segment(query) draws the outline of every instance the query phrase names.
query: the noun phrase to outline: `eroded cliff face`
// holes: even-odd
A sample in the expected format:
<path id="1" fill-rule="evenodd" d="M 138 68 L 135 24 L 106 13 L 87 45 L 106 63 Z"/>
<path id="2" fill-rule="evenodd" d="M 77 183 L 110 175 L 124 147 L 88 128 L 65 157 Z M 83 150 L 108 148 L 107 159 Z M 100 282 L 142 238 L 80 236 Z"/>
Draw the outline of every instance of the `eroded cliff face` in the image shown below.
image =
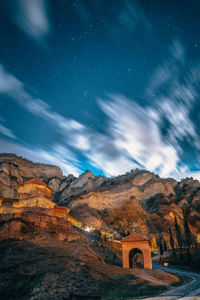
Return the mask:
<path id="1" fill-rule="evenodd" d="M 141 218 L 133 219 L 133 226 L 140 228 L 146 233 L 153 234 L 167 231 L 170 224 L 174 225 L 174 217 L 176 214 L 180 227 L 182 227 L 183 221 L 182 209 L 184 208 L 187 214 L 191 229 L 196 234 L 200 229 L 200 185 L 199 181 L 191 179 L 186 179 L 179 182 L 171 178 L 163 179 L 153 173 L 143 170 L 135 170 L 129 173 L 113 178 L 108 178 L 101 176 L 96 176 L 88 170 L 77 178 L 72 175 L 63 176 L 62 171 L 57 166 L 47 166 L 33 163 L 13 155 L 0 155 L 0 195 L 4 197 L 13 198 L 17 197 L 16 189 L 19 184 L 34 177 L 38 177 L 45 181 L 54 191 L 55 202 L 60 205 L 67 206 L 71 209 L 71 215 L 85 222 L 107 230 L 114 230 L 114 226 L 108 222 L 109 217 L 116 214 L 116 211 L 122 208 L 125 202 L 130 201 L 129 209 L 134 211 Z M 126 209 L 121 214 L 127 214 Z M 141 217 L 141 208 L 143 211 L 143 217 Z"/>
<path id="2" fill-rule="evenodd" d="M 46 182 L 50 180 L 50 185 L 56 186 L 56 182 L 53 182 L 53 178 L 57 178 L 54 181 L 58 180 L 61 181 L 63 177 L 63 174 L 60 168 L 56 166 L 51 166 L 40 164 L 33 163 L 25 159 L 19 157 L 15 155 L 5 155 L 1 154 L 0 157 L 0 196 L 7 198 L 17 198 L 17 187 L 25 181 L 32 178 L 37 177 L 41 178 Z"/>
<path id="3" fill-rule="evenodd" d="M 133 222 L 134 226 L 144 230 L 144 233 L 148 233 L 149 221 L 149 216 L 146 203 L 153 197 L 159 194 L 169 197 L 175 196 L 174 186 L 178 183 L 172 179 L 162 179 L 152 173 L 147 171 L 136 170 L 132 172 L 115 178 L 96 177 L 90 172 L 84 173 L 71 184 L 69 188 L 63 190 L 58 201 L 60 205 L 67 205 L 70 207 L 72 215 L 86 222 L 98 227 L 100 226 L 106 230 L 110 229 L 114 230 L 117 226 L 112 226 L 111 223 L 107 222 L 108 218 L 107 217 L 115 213 L 116 210 L 121 208 L 123 204 L 132 199 L 129 209 L 134 210 L 140 218 L 134 219 Z M 141 206 L 143 210 L 143 216 L 141 219 Z M 125 211 L 121 214 L 126 213 Z"/>

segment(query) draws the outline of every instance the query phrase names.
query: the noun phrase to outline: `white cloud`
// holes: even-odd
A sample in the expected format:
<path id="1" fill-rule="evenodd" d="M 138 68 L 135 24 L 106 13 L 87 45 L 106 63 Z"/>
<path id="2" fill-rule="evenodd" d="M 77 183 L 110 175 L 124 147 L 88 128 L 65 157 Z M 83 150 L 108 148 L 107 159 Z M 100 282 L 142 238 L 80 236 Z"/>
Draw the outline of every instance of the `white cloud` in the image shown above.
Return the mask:
<path id="1" fill-rule="evenodd" d="M 10 129 L 0 124 L 0 133 L 8 137 L 13 139 L 17 139 L 17 138 Z"/>
<path id="2" fill-rule="evenodd" d="M 178 158 L 176 150 L 173 146 L 163 142 L 162 139 L 159 128 L 152 115 L 148 110 L 141 107 L 136 103 L 125 98 L 119 95 L 111 97 L 110 101 L 100 101 L 101 107 L 108 116 L 110 120 L 109 131 L 113 139 L 113 142 L 120 151 L 127 151 L 127 158 L 135 160 L 138 164 L 151 171 L 157 171 L 160 175 L 165 177 L 175 173 L 177 169 Z"/>
<path id="3" fill-rule="evenodd" d="M 170 46 L 170 51 L 172 55 L 172 57 L 176 60 L 180 62 L 183 62 L 184 64 L 185 58 L 185 49 L 182 44 L 179 40 L 174 40 Z"/>
<path id="4" fill-rule="evenodd" d="M 42 40 L 49 34 L 50 30 L 50 26 L 48 18 L 47 7 L 46 2 L 48 1 L 42 0 L 16 0 L 16 3 L 15 8 L 12 13 L 12 17 L 17 25 L 28 35 L 32 38 L 33 38 L 40 41 Z"/>
<path id="5" fill-rule="evenodd" d="M 67 119 L 61 115 L 51 110 L 51 107 L 47 103 L 40 99 L 34 98 L 25 88 L 23 83 L 11 74 L 5 70 L 5 68 L 0 64 L 0 93 L 5 94 L 9 96 L 15 100 L 26 109 L 33 114 L 48 120 L 50 122 L 58 127 L 62 130 L 70 133 L 73 131 L 78 133 L 84 130 L 84 126 L 80 123 L 72 119 Z"/>
<path id="6" fill-rule="evenodd" d="M 169 47 L 169 54 L 165 56 L 163 62 L 159 66 L 153 73 L 149 83 L 147 85 L 147 92 L 148 96 L 156 95 L 160 93 L 168 93 L 175 94 L 179 90 L 179 96 L 187 97 L 188 95 L 185 94 L 185 87 L 179 82 L 179 78 L 182 68 L 186 65 L 186 60 L 185 49 L 181 42 L 177 40 L 173 40 Z M 162 88 L 162 91 L 159 90 Z"/>
<path id="7" fill-rule="evenodd" d="M 148 19 L 147 18 L 142 8 L 136 0 L 134 1 L 126 0 L 125 2 L 124 0 L 123 6 L 120 10 L 118 17 L 120 25 L 124 27 L 129 33 L 132 33 L 136 28 L 139 25 L 143 26 L 143 28 L 149 31 L 150 30 L 151 31 L 152 30 L 152 26 Z"/>
<path id="8" fill-rule="evenodd" d="M 74 165 L 77 165 L 79 162 L 76 157 L 74 153 L 73 153 L 68 149 L 64 146 L 60 144 L 56 144 L 52 146 L 53 151 L 59 155 L 60 156 L 61 156 L 74 163 Z"/>
<path id="9" fill-rule="evenodd" d="M 187 177 L 191 177 L 200 181 L 200 171 L 194 171 L 189 173 L 188 172 Z"/>
<path id="10" fill-rule="evenodd" d="M 21 89 L 22 85 L 22 83 L 12 75 L 5 71 L 2 65 L 0 65 L 0 93 L 6 93 L 4 94 L 11 93 L 13 91 L 15 91 Z"/>
<path id="11" fill-rule="evenodd" d="M 90 164 L 102 170 L 107 175 L 118 175 L 137 167 L 142 167 L 160 174 L 163 177 L 172 176 L 176 178 L 181 178 L 187 175 L 188 171 L 186 167 L 182 165 L 179 156 L 178 139 L 187 137 L 188 138 L 198 139 L 193 125 L 189 117 L 189 106 L 188 102 L 177 102 L 176 97 L 180 97 L 179 92 L 184 93 L 184 98 L 191 99 L 195 93 L 190 93 L 185 85 L 185 90 L 181 92 L 180 86 L 176 85 L 171 99 L 167 97 L 159 97 L 160 102 L 156 100 L 157 106 L 143 108 L 135 102 L 128 99 L 120 95 L 110 95 L 106 101 L 99 100 L 100 106 L 108 117 L 108 125 L 107 132 L 103 134 L 95 131 L 72 119 L 68 119 L 52 110 L 50 106 L 42 100 L 34 98 L 25 88 L 22 82 L 9 73 L 0 66 L 0 93 L 9 95 L 31 113 L 45 120 L 51 128 L 60 134 L 62 145 L 54 145 L 51 151 L 44 151 L 37 148 L 37 155 L 44 161 L 48 161 L 54 164 L 61 166 L 65 173 L 71 172 L 76 175 L 80 172 L 79 166 L 80 162 L 73 158 L 71 153 L 67 150 L 66 145 L 72 147 L 88 160 Z M 35 151 L 22 147 L 12 144 L 12 148 L 15 153 L 22 155 L 34 160 Z M 163 117 L 167 118 L 171 124 L 169 137 L 164 140 L 160 129 Z M 193 72 L 192 79 L 197 80 Z"/>
<path id="12" fill-rule="evenodd" d="M 31 113 L 46 120 L 50 124 L 52 125 L 53 130 L 58 131 L 63 139 L 63 144 L 67 144 L 81 152 L 90 162 L 91 164 L 104 171 L 108 175 L 118 175 L 131 169 L 138 166 L 130 159 L 123 156 L 112 142 L 108 136 L 99 133 L 86 127 L 75 120 L 68 119 L 51 110 L 51 107 L 42 100 L 34 98 L 31 94 L 26 91 L 22 82 L 21 82 L 1 67 L 0 80 L 4 81 L 8 88 L 0 90 L 0 92 L 10 96 Z M 49 156 L 48 152 L 45 157 Z M 59 150 L 55 149 L 56 153 Z"/>
<path id="13" fill-rule="evenodd" d="M 123 174 L 126 172 L 130 171 L 130 170 L 138 167 L 139 166 L 135 163 L 130 159 L 129 159 L 125 156 L 121 155 L 113 158 L 111 157 L 107 157 L 107 154 L 99 151 L 97 149 L 93 149 L 90 153 L 86 154 L 86 155 L 90 161 L 91 165 L 92 165 L 97 168 L 103 170 L 104 174 L 108 176 L 115 176 Z"/>
<path id="14" fill-rule="evenodd" d="M 170 47 L 170 55 L 165 59 L 163 63 L 154 73 L 151 79 L 148 90 L 148 96 L 156 95 L 154 102 L 154 111 L 159 112 L 159 117 L 160 127 L 163 120 L 167 120 L 169 124 L 169 128 L 165 137 L 168 141 L 176 147 L 178 151 L 182 151 L 179 145 L 179 141 L 186 141 L 199 150 L 200 148 L 200 139 L 198 134 L 196 131 L 194 123 L 190 116 L 194 104 L 198 97 L 200 91 L 199 87 L 200 79 L 200 72 L 196 65 L 192 66 L 188 63 L 184 46 L 177 40 L 175 40 Z"/>
<path id="15" fill-rule="evenodd" d="M 189 116 L 190 112 L 190 107 L 174 99 L 170 99 L 166 97 L 161 97 L 157 102 L 154 109 L 151 110 L 155 112 L 154 113 L 159 115 L 159 119 L 157 121 L 160 128 L 163 120 L 167 120 L 169 123 L 169 127 L 165 139 L 170 143 L 174 145 L 180 152 L 179 141 L 186 140 L 197 148 L 200 149 L 200 142 L 198 134 L 197 134 L 193 123 Z"/>

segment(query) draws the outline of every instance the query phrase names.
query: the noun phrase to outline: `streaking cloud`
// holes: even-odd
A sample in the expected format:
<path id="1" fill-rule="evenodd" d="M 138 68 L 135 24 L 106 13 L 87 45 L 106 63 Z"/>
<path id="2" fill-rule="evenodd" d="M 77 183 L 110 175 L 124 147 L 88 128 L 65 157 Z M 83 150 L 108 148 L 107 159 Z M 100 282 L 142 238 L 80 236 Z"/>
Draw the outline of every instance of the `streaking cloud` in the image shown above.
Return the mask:
<path id="1" fill-rule="evenodd" d="M 47 1 L 45 0 L 16 0 L 15 3 L 15 8 L 12 14 L 12 17 L 14 21 L 19 27 L 22 30 L 29 36 L 34 39 L 38 41 L 42 41 L 50 32 L 50 26 L 48 18 L 47 5 Z"/>
<path id="2" fill-rule="evenodd" d="M 2 134 L 8 137 L 13 139 L 17 139 L 17 138 L 10 129 L 0 124 L 0 134 Z"/>
<path id="3" fill-rule="evenodd" d="M 100 105 L 109 118 L 109 131 L 116 147 L 121 151 L 126 151 L 128 157 L 136 161 L 138 165 L 149 170 L 158 172 L 162 176 L 169 176 L 177 171 L 178 156 L 176 150 L 170 145 L 163 142 L 159 129 L 155 121 L 152 117 L 147 108 L 145 109 L 141 107 L 136 103 L 125 98 L 119 95 L 115 96 L 111 96 L 110 100 L 100 101 Z"/>
<path id="4" fill-rule="evenodd" d="M 0 93 L 8 96 L 13 99 L 30 113 L 45 121 L 51 129 L 60 135 L 60 145 L 52 145 L 49 151 L 38 149 L 41 158 L 62 165 L 62 169 L 68 174 L 70 169 L 74 175 L 81 172 L 81 161 L 77 158 L 72 157 L 71 153 L 74 151 L 86 159 L 90 165 L 102 170 L 107 176 L 113 176 L 121 174 L 135 168 L 144 168 L 157 173 L 163 177 L 171 176 L 178 179 L 186 176 L 191 173 L 188 166 L 182 162 L 181 157 L 182 151 L 180 141 L 187 140 L 195 145 L 196 149 L 199 149 L 199 138 L 192 121 L 190 118 L 190 113 L 198 93 L 198 78 L 199 74 L 196 69 L 192 67 L 186 74 L 184 81 L 180 84 L 179 77 L 180 69 L 185 64 L 186 58 L 184 48 L 176 40 L 170 48 L 168 59 L 153 75 L 147 91 L 147 96 L 152 94 L 157 95 L 151 105 L 146 105 L 143 107 L 134 101 L 122 95 L 108 95 L 106 98 L 98 100 L 99 105 L 107 117 L 107 127 L 105 131 L 101 133 L 73 119 L 67 118 L 56 112 L 44 101 L 33 96 L 22 82 L 14 76 L 5 70 L 4 66 L 0 66 Z M 169 124 L 169 128 L 167 133 L 163 134 L 162 129 L 162 124 L 166 120 Z M 30 151 L 25 149 L 24 151 L 30 155 Z M 9 131 L 6 132 L 8 137 Z M 73 150 L 69 151 L 68 147 Z M 160 80 L 159 73 L 161 74 Z"/>

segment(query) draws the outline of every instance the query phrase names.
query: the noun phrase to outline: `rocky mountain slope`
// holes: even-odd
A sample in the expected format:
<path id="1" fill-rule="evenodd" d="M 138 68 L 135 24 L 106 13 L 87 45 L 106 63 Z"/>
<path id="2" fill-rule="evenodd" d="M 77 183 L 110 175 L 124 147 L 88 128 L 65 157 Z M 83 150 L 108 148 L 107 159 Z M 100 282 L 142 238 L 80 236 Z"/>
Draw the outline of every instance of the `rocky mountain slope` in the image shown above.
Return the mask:
<path id="1" fill-rule="evenodd" d="M 123 220 L 121 223 L 121 227 L 128 223 L 127 228 L 130 231 L 132 227 L 147 234 L 159 234 L 163 232 L 167 233 L 170 225 L 174 230 L 174 216 L 176 216 L 181 229 L 183 226 L 183 217 L 182 208 L 186 210 L 192 233 L 197 234 L 200 230 L 200 182 L 191 178 L 185 179 L 179 182 L 171 178 L 164 179 L 148 171 L 142 170 L 134 170 L 127 174 L 112 178 L 108 178 L 101 176 L 96 176 L 88 170 L 77 178 L 72 175 L 64 176 L 62 172 L 58 167 L 39 164 L 36 164 L 14 155 L 8 155 L 2 154 L 0 157 L 0 194 L 4 197 L 17 197 L 16 189 L 19 184 L 33 177 L 39 177 L 45 181 L 54 191 L 55 200 L 58 204 L 70 207 L 72 215 L 84 221 L 97 227 L 119 233 L 122 229 L 116 222 L 118 211 Z M 126 218 L 122 218 L 123 214 Z"/>
<path id="2" fill-rule="evenodd" d="M 171 284 L 178 282 L 178 278 L 162 271 L 155 270 L 127 269 L 121 268 L 121 252 L 110 243 L 101 240 L 97 232 L 87 233 L 77 229 L 65 219 L 49 215 L 46 209 L 32 208 L 25 211 L 7 215 L 0 215 L 0 298 L 13 299 L 94 299 L 114 299 L 119 296 L 124 299 L 132 297 L 141 297 L 157 295 Z M 106 178 L 102 176 L 95 176 L 92 172 L 88 171 L 76 178 L 72 175 L 64 176 L 62 172 L 58 167 L 33 163 L 17 156 L 2 154 L 0 158 L 0 197 L 16 198 L 18 185 L 34 177 L 38 177 L 45 181 L 53 190 L 56 203 L 71 208 L 70 214 L 75 217 L 94 226 L 98 229 L 105 229 L 115 233 L 115 237 L 121 238 L 123 234 L 135 230 L 159 238 L 160 234 L 164 234 L 167 242 L 169 226 L 174 229 L 174 215 L 176 215 L 181 228 L 183 221 L 182 207 L 187 213 L 191 230 L 194 234 L 199 232 L 200 226 L 200 199 L 200 184 L 197 180 L 188 179 L 178 182 L 173 179 L 163 179 L 153 173 L 143 170 L 135 170 L 124 175 L 113 178 Z"/>

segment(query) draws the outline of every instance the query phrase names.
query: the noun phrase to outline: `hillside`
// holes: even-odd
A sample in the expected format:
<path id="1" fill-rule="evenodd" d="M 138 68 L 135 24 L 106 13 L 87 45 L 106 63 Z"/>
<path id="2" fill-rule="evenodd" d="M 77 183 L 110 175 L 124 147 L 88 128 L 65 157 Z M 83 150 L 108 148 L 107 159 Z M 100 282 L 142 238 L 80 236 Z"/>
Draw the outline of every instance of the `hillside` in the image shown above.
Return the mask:
<path id="1" fill-rule="evenodd" d="M 166 289 L 170 285 L 179 281 L 177 277 L 158 270 L 141 270 L 125 269 L 121 268 L 121 263 L 120 254 L 101 242 L 97 235 L 93 235 L 77 230 L 69 223 L 63 219 L 50 216 L 40 209 L 36 211 L 32 209 L 21 214 L 15 214 L 11 216 L 5 215 L 0 215 L 0 299 L 7 299 L 102 299 L 116 299 L 116 296 L 125 299 L 128 297 L 154 295 Z"/>
<path id="2" fill-rule="evenodd" d="M 61 206 L 68 206 L 70 210 L 70 215 L 96 227 L 96 231 L 88 233 L 73 226 L 67 219 L 54 216 L 45 209 L 33 207 L 17 213 L 0 215 L 0 298 L 13 299 L 99 299 L 116 299 L 116 296 L 125 299 L 129 297 L 141 297 L 157 295 L 179 280 L 176 276 L 168 274 L 160 270 L 122 269 L 121 251 L 111 243 L 101 239 L 97 230 L 102 229 L 114 233 L 116 240 L 133 231 L 138 231 L 149 236 L 151 241 L 155 238 L 159 240 L 161 234 L 169 246 L 169 226 L 173 232 L 176 247 L 177 241 L 175 236 L 174 221 L 175 214 L 182 232 L 183 230 L 183 207 L 187 215 L 191 231 L 195 236 L 200 230 L 200 204 L 199 200 L 200 184 L 197 180 L 187 179 L 178 182 L 172 178 L 164 179 L 146 170 L 134 170 L 129 173 L 113 178 L 108 178 L 101 176 L 96 176 L 88 170 L 77 178 L 72 175 L 64 176 L 59 167 L 34 163 L 14 155 L 8 155 L 2 154 L 0 158 L 0 196 L 6 198 L 17 198 L 17 189 L 18 185 L 34 177 L 39 177 L 52 188 L 56 203 Z"/>
<path id="3" fill-rule="evenodd" d="M 179 182 L 171 178 L 162 178 L 148 171 L 136 169 L 127 174 L 112 178 L 108 178 L 101 176 L 95 176 L 91 171 L 87 171 L 77 178 L 72 175 L 64 176 L 59 167 L 37 164 L 31 162 L 14 155 L 0 155 L 0 192 L 1 196 L 10 198 L 17 197 L 16 189 L 19 184 L 33 177 L 40 177 L 53 189 L 54 193 L 55 201 L 60 205 L 68 206 L 71 210 L 70 214 L 75 217 L 94 226 L 98 229 L 102 228 L 113 232 L 120 238 L 123 234 L 124 229 L 130 232 L 133 228 L 151 236 L 156 235 L 158 239 L 159 234 L 163 232 L 169 244 L 169 237 L 168 230 L 170 226 L 174 232 L 174 216 L 176 215 L 180 228 L 183 229 L 183 218 L 182 207 L 186 211 L 191 230 L 196 235 L 200 230 L 200 182 L 189 178 L 183 180 Z M 116 223 L 117 214 L 120 214 L 121 222 Z"/>

